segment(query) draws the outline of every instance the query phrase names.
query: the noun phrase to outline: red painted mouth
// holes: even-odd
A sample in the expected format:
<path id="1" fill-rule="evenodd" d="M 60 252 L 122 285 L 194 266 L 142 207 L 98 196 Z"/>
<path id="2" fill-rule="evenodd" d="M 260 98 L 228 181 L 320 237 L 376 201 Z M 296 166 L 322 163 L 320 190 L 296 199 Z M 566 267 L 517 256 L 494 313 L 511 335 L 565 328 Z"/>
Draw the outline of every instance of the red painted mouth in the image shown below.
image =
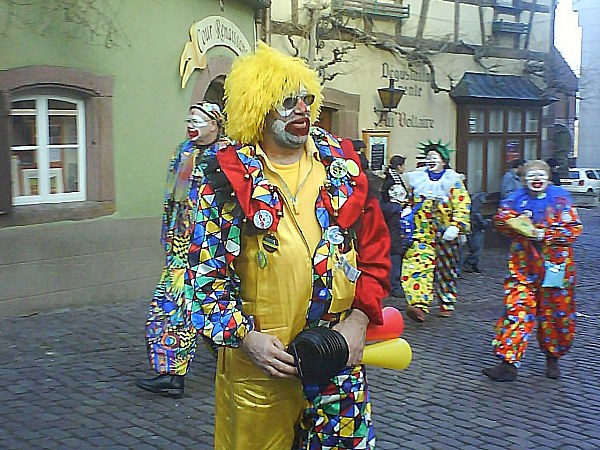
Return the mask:
<path id="1" fill-rule="evenodd" d="M 188 136 L 190 140 L 193 140 L 199 137 L 199 131 L 196 129 L 192 128 L 188 128 L 187 131 Z"/>
<path id="2" fill-rule="evenodd" d="M 292 134 L 296 136 L 304 136 L 308 135 L 310 124 L 310 120 L 304 116 L 303 118 L 299 118 L 294 120 L 287 123 L 285 127 L 285 131 Z"/>
<path id="3" fill-rule="evenodd" d="M 533 182 L 532 185 L 533 188 L 536 189 L 541 189 L 543 186 L 543 182 Z"/>

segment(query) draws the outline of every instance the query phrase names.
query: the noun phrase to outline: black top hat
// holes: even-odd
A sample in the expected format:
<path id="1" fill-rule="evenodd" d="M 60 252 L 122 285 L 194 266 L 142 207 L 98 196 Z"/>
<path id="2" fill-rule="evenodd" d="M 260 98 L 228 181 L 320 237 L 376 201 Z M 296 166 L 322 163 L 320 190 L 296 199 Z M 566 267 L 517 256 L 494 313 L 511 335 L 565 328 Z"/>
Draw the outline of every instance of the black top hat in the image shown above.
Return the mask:
<path id="1" fill-rule="evenodd" d="M 289 346 L 287 352 L 294 356 L 299 376 L 304 384 L 313 384 L 324 385 L 329 383 L 331 378 L 339 373 L 346 365 L 349 355 L 348 345 L 344 337 L 337 331 L 329 328 L 321 327 L 304 330 L 295 338 Z"/>

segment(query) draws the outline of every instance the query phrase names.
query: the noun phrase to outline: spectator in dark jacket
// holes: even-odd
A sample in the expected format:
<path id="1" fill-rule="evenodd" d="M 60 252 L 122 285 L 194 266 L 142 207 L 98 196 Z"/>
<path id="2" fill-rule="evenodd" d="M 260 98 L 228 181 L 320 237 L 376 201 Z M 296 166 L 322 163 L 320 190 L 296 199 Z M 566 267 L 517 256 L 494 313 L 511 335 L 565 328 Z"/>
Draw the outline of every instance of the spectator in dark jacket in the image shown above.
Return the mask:
<path id="1" fill-rule="evenodd" d="M 550 166 L 551 172 L 551 181 L 553 185 L 557 186 L 561 186 L 561 184 L 559 172 L 559 167 L 560 167 L 557 159 L 553 157 L 546 159 L 546 163 Z"/>
<path id="2" fill-rule="evenodd" d="M 402 177 L 405 167 L 406 157 L 399 155 L 394 155 L 390 160 L 389 164 L 386 170 L 386 177 L 381 190 L 381 207 L 390 233 L 391 243 L 391 247 L 390 254 L 392 262 L 392 269 L 390 273 L 390 280 L 392 288 L 391 295 L 398 298 L 404 297 L 400 279 L 401 275 L 402 259 L 406 250 L 406 244 L 402 238 L 400 224 L 400 215 L 407 203 L 408 197 L 408 189 Z"/>
<path id="3" fill-rule="evenodd" d="M 471 227 L 470 232 L 467 236 L 467 243 L 468 253 L 462 265 L 462 270 L 469 273 L 481 273 L 479 266 L 479 262 L 484 242 L 485 230 L 491 226 L 492 222 L 490 218 L 485 218 L 481 212 L 482 205 L 486 198 L 487 193 L 483 192 L 479 192 L 471 196 L 471 206 L 470 219 Z"/>
<path id="4" fill-rule="evenodd" d="M 523 167 L 526 161 L 522 159 L 517 159 L 509 162 L 509 168 L 504 175 L 502 180 L 501 191 L 501 199 L 505 199 L 507 197 L 513 192 L 521 188 L 522 187 L 522 183 L 520 178 Z"/>

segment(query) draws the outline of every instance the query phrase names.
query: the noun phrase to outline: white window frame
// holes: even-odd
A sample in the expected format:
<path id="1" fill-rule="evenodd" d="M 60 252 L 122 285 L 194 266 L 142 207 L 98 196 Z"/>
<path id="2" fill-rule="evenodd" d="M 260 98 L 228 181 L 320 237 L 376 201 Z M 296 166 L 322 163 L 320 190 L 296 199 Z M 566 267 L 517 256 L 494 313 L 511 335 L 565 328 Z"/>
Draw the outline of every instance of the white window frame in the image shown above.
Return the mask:
<path id="1" fill-rule="evenodd" d="M 83 100 L 57 95 L 28 95 L 11 99 L 11 106 L 10 115 L 26 115 L 12 109 L 12 102 L 31 100 L 35 100 L 36 132 L 36 146 L 11 146 L 11 151 L 26 150 L 37 150 L 37 162 L 39 195 L 23 195 L 11 198 L 14 206 L 48 203 L 60 203 L 82 201 L 86 200 L 87 185 L 86 180 L 86 141 L 85 118 L 85 104 Z M 77 144 L 78 168 L 79 191 L 66 193 L 50 193 L 50 176 L 56 176 L 50 166 L 50 153 L 51 149 L 73 148 L 72 144 L 61 145 L 57 144 L 49 145 L 49 115 L 48 106 L 49 100 L 57 100 L 71 103 L 76 105 Z M 65 111 L 60 113 L 65 116 Z M 11 173 L 11 178 L 16 175 Z M 32 110 L 28 111 L 30 116 Z"/>

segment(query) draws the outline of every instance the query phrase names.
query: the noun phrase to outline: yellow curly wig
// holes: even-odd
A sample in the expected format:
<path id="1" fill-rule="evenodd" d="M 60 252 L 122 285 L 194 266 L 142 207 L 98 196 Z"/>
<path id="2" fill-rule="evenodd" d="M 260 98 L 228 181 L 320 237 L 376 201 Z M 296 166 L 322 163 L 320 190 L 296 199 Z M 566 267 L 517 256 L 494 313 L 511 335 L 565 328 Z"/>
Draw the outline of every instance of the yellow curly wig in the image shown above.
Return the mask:
<path id="1" fill-rule="evenodd" d="M 315 102 L 310 106 L 311 116 L 311 124 L 315 122 L 319 114 L 323 99 L 322 90 L 316 71 L 308 67 L 306 63 L 301 59 L 285 55 L 260 41 L 255 53 L 237 58 L 233 64 L 231 70 L 224 83 L 224 91 L 226 122 L 225 128 L 227 136 L 231 139 L 246 143 L 256 143 L 261 140 L 267 114 L 287 97 L 298 92 L 300 85 L 304 86 L 310 94 L 315 95 Z"/>

